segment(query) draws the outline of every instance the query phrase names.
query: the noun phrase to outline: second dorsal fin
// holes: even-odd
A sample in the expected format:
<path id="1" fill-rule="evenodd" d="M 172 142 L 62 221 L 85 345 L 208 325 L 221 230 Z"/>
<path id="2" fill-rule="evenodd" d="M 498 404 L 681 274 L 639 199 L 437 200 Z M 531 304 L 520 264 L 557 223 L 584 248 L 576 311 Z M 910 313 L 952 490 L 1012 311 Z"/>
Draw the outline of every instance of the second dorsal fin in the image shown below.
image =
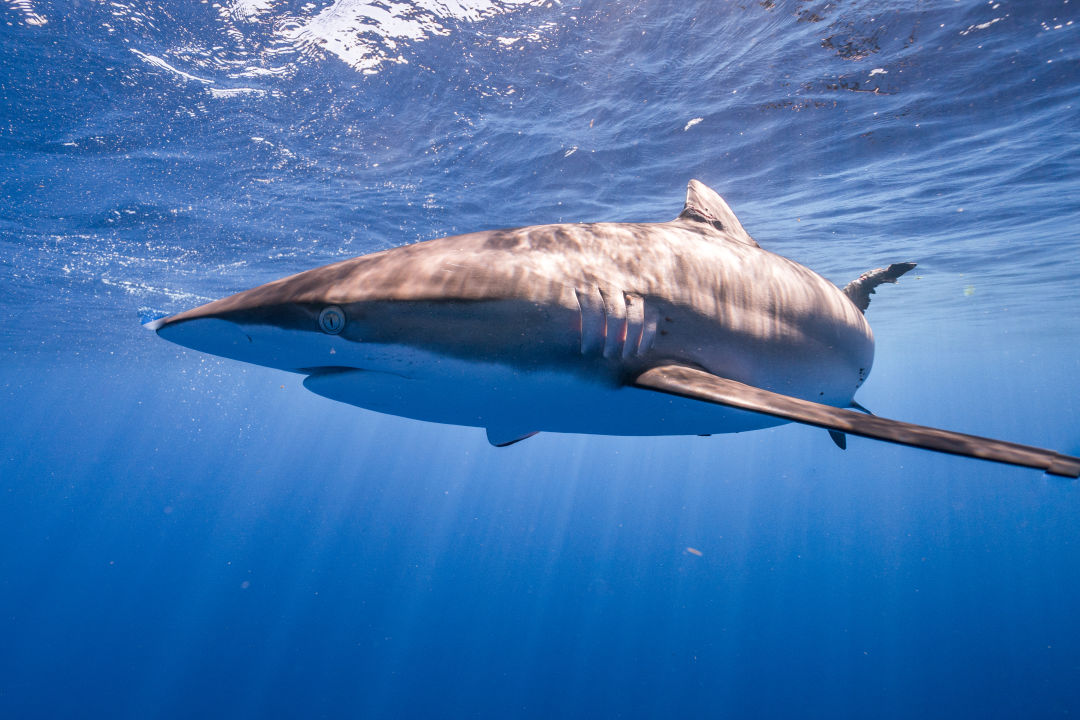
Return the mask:
<path id="1" fill-rule="evenodd" d="M 693 179 L 688 182 L 686 201 L 678 219 L 706 224 L 726 234 L 732 239 L 757 247 L 756 243 L 745 230 L 734 213 L 720 195 L 700 181 Z"/>
<path id="2" fill-rule="evenodd" d="M 916 267 L 916 263 L 908 262 L 890 264 L 887 268 L 878 268 L 864 273 L 845 287 L 843 291 L 864 314 L 870 303 L 870 295 L 874 294 L 877 287 L 884 283 L 896 283 L 899 277 Z"/>

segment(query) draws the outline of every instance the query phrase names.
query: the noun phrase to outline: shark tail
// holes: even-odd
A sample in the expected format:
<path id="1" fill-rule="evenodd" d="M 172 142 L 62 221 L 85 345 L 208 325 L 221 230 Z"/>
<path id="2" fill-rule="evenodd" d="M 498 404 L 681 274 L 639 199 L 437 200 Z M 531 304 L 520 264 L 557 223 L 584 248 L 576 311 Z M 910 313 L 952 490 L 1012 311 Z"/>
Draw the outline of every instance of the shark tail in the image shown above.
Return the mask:
<path id="1" fill-rule="evenodd" d="M 864 273 L 845 287 L 843 291 L 854 304 L 864 313 L 870 304 L 870 295 L 874 294 L 877 287 L 884 283 L 896 283 L 899 277 L 916 267 L 916 263 L 908 262 L 890 264 L 888 267 L 875 269 Z"/>

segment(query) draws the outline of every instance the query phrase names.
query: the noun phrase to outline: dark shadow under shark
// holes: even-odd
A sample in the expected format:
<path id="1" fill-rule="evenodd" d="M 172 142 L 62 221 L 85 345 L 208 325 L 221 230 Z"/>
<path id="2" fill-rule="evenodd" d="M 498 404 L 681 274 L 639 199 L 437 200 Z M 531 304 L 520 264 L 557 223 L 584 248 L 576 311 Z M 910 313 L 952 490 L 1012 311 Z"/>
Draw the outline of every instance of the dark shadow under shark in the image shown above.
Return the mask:
<path id="1" fill-rule="evenodd" d="M 841 448 L 849 434 L 1037 469 L 1061 476 L 1080 477 L 1080 459 L 1053 451 L 899 422 L 848 409 L 872 365 L 875 342 L 864 315 L 875 289 L 913 269 L 915 263 L 899 263 L 865 273 L 842 290 L 804 266 L 758 247 L 720 196 L 698 181 L 690 181 L 683 213 L 667 223 L 556 224 L 460 235 L 399 247 L 304 272 L 147 324 L 165 339 L 200 351 L 305 375 L 304 386 L 318 394 L 368 409 L 422 420 L 486 428 L 490 442 L 503 447 L 542 431 L 622 435 L 710 434 L 751 430 L 793 421 L 825 428 Z"/>

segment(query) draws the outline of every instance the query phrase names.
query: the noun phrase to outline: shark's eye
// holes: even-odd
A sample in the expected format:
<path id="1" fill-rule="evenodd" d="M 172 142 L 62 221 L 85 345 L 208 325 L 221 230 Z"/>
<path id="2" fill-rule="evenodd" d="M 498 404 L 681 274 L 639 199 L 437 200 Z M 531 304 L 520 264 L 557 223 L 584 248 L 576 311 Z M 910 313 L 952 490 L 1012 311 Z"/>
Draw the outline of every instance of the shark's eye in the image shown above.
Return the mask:
<path id="1" fill-rule="evenodd" d="M 336 306 L 330 306 L 325 308 L 320 312 L 318 320 L 320 327 L 325 333 L 335 335 L 340 333 L 344 328 L 346 322 L 345 315 L 342 309 Z"/>

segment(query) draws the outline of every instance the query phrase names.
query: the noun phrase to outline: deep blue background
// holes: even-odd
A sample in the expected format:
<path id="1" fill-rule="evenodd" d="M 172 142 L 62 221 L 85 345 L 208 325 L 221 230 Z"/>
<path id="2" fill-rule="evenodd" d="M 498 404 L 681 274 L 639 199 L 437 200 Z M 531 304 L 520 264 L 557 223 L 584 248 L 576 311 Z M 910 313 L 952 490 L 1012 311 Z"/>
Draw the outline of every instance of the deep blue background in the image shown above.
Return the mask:
<path id="1" fill-rule="evenodd" d="M 758 242 L 844 283 L 872 266 L 915 259 L 919 270 L 878 292 L 868 315 L 878 334 L 878 361 L 858 399 L 881 415 L 1080 452 L 1080 304 L 1076 279 L 1080 266 L 1080 48 L 1076 2 L 770 3 L 412 3 L 388 20 L 359 2 L 102 3 L 7 0 L 0 7 L 0 409 L 0 715 L 7 717 L 483 717 L 1054 716 L 1080 711 L 1080 497 L 1075 481 L 856 439 L 841 453 L 821 431 L 796 426 L 727 437 L 643 439 L 542 435 L 504 450 L 489 447 L 481 431 L 383 417 L 306 394 L 296 377 L 183 351 L 142 330 L 138 322 L 344 257 L 455 232 L 560 220 L 668 220 L 680 211 L 686 180 L 695 176 L 723 193 Z"/>

